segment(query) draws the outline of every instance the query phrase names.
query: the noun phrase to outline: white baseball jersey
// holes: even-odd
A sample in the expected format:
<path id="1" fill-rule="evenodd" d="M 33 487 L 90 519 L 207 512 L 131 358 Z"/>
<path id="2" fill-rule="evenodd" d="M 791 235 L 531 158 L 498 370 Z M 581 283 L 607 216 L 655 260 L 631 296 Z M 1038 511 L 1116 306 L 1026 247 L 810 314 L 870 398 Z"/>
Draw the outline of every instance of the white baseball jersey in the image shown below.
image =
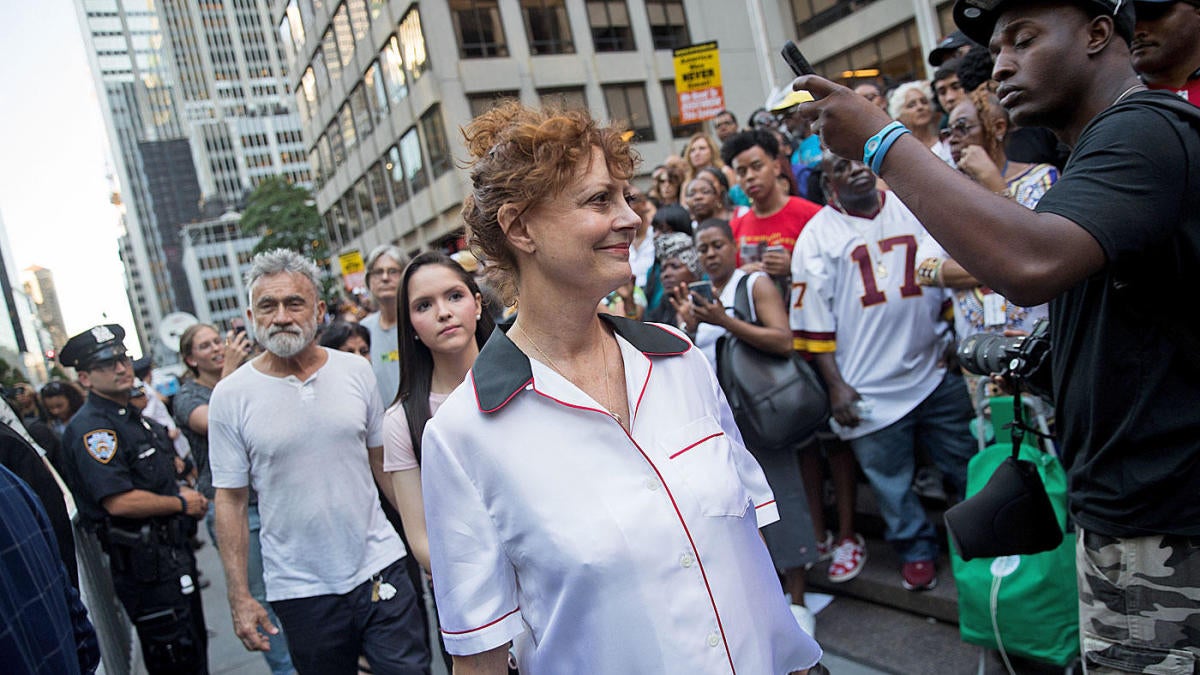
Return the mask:
<path id="1" fill-rule="evenodd" d="M 916 407 L 940 383 L 945 371 L 938 361 L 949 338 L 948 324 L 940 319 L 949 307 L 949 297 L 943 289 L 918 286 L 915 275 L 917 246 L 927 235 L 916 217 L 891 192 L 884 192 L 882 210 L 872 219 L 851 216 L 827 205 L 806 225 L 793 252 L 790 320 L 796 349 L 813 353 L 834 352 L 842 377 L 870 406 L 859 426 L 847 429 L 831 421 L 834 430 L 844 439 L 859 438 L 894 423 Z"/>

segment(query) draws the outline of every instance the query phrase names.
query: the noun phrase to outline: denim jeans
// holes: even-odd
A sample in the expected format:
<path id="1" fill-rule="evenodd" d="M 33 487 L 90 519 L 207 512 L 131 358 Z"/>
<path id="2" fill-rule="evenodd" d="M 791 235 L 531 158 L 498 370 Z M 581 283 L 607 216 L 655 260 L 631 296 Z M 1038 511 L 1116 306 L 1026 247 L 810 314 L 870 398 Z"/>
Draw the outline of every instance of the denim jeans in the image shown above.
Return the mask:
<path id="1" fill-rule="evenodd" d="M 266 598 L 261 545 L 259 534 L 261 527 L 257 503 L 248 505 L 249 532 L 247 558 L 247 578 L 250 595 L 264 607 L 272 624 L 280 630 L 276 635 L 268 635 L 270 650 L 263 655 L 273 675 L 291 675 L 295 673 L 289 652 L 286 638 L 282 625 Z M 206 524 L 211 540 L 215 545 L 217 541 L 215 534 L 215 508 L 210 508 L 206 517 Z"/>
<path id="2" fill-rule="evenodd" d="M 875 494 L 886 525 L 885 537 L 894 546 L 903 563 L 935 559 L 938 551 L 938 539 L 936 530 L 911 486 L 915 474 L 917 445 L 924 447 L 949 481 L 958 499 L 965 494 L 967 463 L 977 450 L 977 445 L 969 430 L 972 411 L 969 396 L 961 376 L 948 372 L 936 389 L 913 410 L 896 422 L 875 432 L 849 442 Z"/>

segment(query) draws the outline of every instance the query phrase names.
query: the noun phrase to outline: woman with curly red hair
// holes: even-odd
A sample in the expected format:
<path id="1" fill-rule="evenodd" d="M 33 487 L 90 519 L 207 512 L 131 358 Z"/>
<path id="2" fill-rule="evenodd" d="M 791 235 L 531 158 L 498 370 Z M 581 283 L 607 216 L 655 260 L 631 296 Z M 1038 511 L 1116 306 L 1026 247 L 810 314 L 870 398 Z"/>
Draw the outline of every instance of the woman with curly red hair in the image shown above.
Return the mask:
<path id="1" fill-rule="evenodd" d="M 573 673 L 723 672 L 780 673 L 803 671 L 818 661 L 820 650 L 792 617 L 757 527 L 778 518 L 763 472 L 744 447 L 706 358 L 676 329 L 597 313 L 598 302 L 630 277 L 628 249 L 639 220 L 627 201 L 636 159 L 618 127 L 597 125 L 585 111 L 533 110 L 512 102 L 483 114 L 464 129 L 473 188 L 462 206 L 470 244 L 505 293 L 520 295 L 519 314 L 510 329 L 493 333 L 474 363 L 467 381 L 447 398 L 423 434 L 422 479 L 434 584 L 443 636 L 458 673 L 505 673 L 510 644 L 522 674 Z"/>

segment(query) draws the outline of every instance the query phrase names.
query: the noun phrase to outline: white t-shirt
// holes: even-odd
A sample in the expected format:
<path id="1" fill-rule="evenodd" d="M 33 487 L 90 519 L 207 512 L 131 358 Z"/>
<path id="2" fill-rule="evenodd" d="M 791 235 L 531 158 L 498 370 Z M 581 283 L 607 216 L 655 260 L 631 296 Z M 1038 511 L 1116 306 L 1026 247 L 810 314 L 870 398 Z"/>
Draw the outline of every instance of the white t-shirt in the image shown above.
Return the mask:
<path id="1" fill-rule="evenodd" d="M 842 439 L 856 439 L 888 426 L 915 408 L 942 380 L 945 368 L 938 363 L 950 338 L 948 324 L 940 318 L 949 306 L 950 295 L 945 289 L 917 286 L 915 274 L 917 248 L 926 234 L 918 220 L 894 194 L 885 191 L 882 210 L 873 220 L 848 215 L 830 206 L 823 207 L 802 232 L 793 253 L 790 322 L 797 350 L 813 352 L 836 352 L 836 362 L 844 380 L 872 407 L 858 426 L 845 429 L 832 420 L 831 425 Z"/>
<path id="2" fill-rule="evenodd" d="M 304 382 L 293 376 L 281 378 L 261 373 L 253 364 L 239 369 L 216 385 L 209 406 L 209 447 L 214 487 L 223 488 L 253 487 L 258 493 L 265 581 L 268 601 L 346 593 L 407 553 L 382 510 L 369 464 L 367 448 L 381 446 L 383 409 L 370 366 L 359 356 L 325 348 L 329 360 Z"/>
<path id="3" fill-rule="evenodd" d="M 716 359 L 716 343 L 727 331 L 722 327 L 702 322 L 697 325 L 695 344 L 702 352 L 715 370 L 717 364 Z M 720 293 L 719 299 L 725 309 L 726 314 L 733 316 L 736 289 L 741 279 L 747 275 L 742 269 L 735 269 L 733 273 Z M 753 287 L 759 277 L 766 275 L 761 272 L 753 272 L 747 282 L 747 291 L 750 303 L 751 316 L 744 318 L 752 323 L 756 321 L 756 313 L 754 308 Z"/>
<path id="4" fill-rule="evenodd" d="M 394 472 L 414 469 L 419 467 L 411 439 L 410 429 L 405 411 L 401 404 L 397 403 L 386 410 L 383 422 L 384 444 L 384 455 L 383 466 L 385 471 Z M 429 398 L 431 416 L 436 413 L 449 394 L 430 393 Z"/>
<path id="5" fill-rule="evenodd" d="M 760 467 L 744 446 L 715 378 L 704 357 L 673 329 L 605 316 L 618 331 L 631 418 L 629 434 L 588 395 L 542 363 L 527 358 L 503 335 L 494 335 L 481 352 L 466 383 L 456 389 L 427 426 L 423 437 L 422 479 L 435 590 L 444 641 L 450 654 L 475 654 L 513 641 L 522 675 L 590 673 L 784 673 L 811 667 L 820 657 L 820 648 L 797 627 L 758 529 L 778 519 L 777 507 Z"/>

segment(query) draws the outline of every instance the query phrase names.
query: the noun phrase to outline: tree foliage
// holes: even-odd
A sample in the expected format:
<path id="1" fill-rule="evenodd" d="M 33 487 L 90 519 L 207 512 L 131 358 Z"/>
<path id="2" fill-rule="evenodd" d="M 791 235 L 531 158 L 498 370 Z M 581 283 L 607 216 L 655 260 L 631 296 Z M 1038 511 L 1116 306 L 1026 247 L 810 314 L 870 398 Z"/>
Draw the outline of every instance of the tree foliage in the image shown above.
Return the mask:
<path id="1" fill-rule="evenodd" d="M 19 369 L 14 367 L 4 359 L 0 357 L 0 383 L 7 387 L 17 383 L 27 381 L 24 375 Z"/>
<path id="2" fill-rule="evenodd" d="M 336 279 L 329 278 L 330 250 L 320 218 L 311 194 L 308 189 L 292 184 L 280 176 L 266 178 L 250 195 L 241 216 L 240 226 L 243 233 L 262 237 L 253 250 L 254 254 L 278 248 L 291 249 L 313 260 L 326 275 L 323 285 L 323 295 L 328 299 L 331 290 L 336 288 Z"/>

